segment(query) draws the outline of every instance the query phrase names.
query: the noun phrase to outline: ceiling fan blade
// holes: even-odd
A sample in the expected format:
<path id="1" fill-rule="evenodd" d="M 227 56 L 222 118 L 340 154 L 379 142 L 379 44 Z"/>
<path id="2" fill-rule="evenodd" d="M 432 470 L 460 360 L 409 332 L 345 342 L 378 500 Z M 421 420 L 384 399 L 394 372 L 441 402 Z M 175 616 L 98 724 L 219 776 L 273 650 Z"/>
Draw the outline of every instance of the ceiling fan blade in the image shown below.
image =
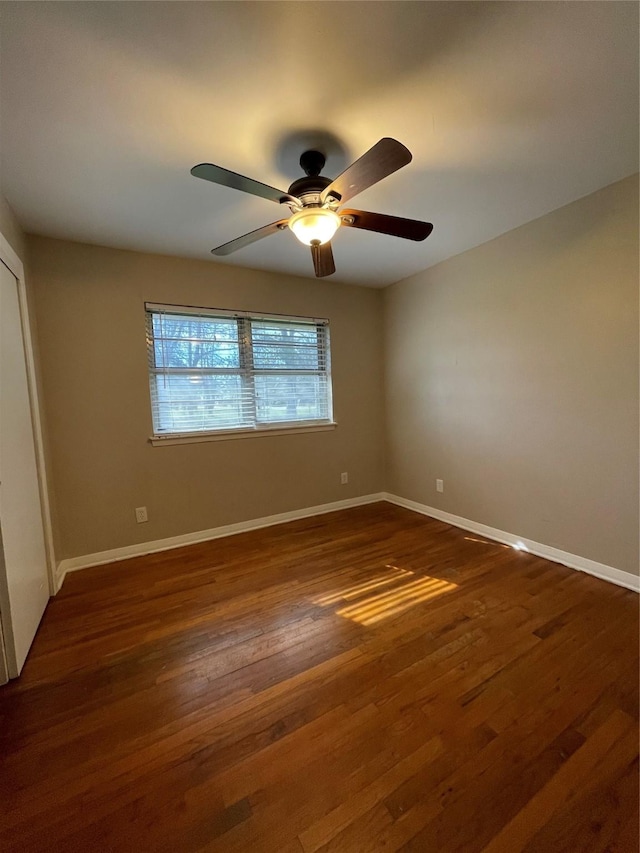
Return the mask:
<path id="1" fill-rule="evenodd" d="M 329 241 L 323 244 L 316 243 L 311 245 L 311 250 L 316 277 L 325 277 L 333 274 L 336 270 L 331 244 Z"/>
<path id="2" fill-rule="evenodd" d="M 388 215 L 356 210 L 342 209 L 339 214 L 343 225 L 347 226 L 380 233 L 415 241 L 421 241 L 427 238 L 434 229 L 431 223 Z"/>
<path id="3" fill-rule="evenodd" d="M 230 254 L 251 244 L 280 230 L 285 230 L 288 219 L 284 219 L 272 223 L 255 230 L 211 250 L 212 254 L 219 256 L 224 256 Z"/>
<path id="4" fill-rule="evenodd" d="M 324 190 L 321 197 L 323 202 L 331 195 L 344 202 L 411 162 L 412 158 L 411 152 L 399 142 L 391 138 L 383 138 L 351 165 Z"/>
<path id="5" fill-rule="evenodd" d="M 190 170 L 193 176 L 218 184 L 248 193 L 279 203 L 290 201 L 299 202 L 294 197 L 283 191 L 272 187 L 247 177 L 213 164 L 201 163 Z"/>

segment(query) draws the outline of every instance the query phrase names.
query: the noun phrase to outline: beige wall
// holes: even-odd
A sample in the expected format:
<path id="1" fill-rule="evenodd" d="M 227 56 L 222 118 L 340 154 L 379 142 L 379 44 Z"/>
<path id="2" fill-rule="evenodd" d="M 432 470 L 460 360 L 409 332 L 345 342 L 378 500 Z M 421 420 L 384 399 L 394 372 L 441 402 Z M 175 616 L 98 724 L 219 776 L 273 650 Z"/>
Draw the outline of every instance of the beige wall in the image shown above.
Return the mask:
<path id="1" fill-rule="evenodd" d="M 387 425 L 387 489 L 397 495 L 636 574 L 638 571 L 638 181 L 634 175 L 385 290 Z M 435 491 L 435 478 L 444 479 L 444 495 Z"/>
<path id="2" fill-rule="evenodd" d="M 638 570 L 638 183 L 636 175 L 380 292 L 163 256 L 148 255 L 36 237 L 28 237 L 30 294 L 37 316 L 50 474 L 55 485 L 54 517 L 58 560 L 384 490 L 635 574 Z M 163 302 L 330 317 L 337 427 L 336 431 L 157 447 L 151 446 L 143 302 Z M 146 504 L 150 522 L 137 526 L 132 509 Z M 387 394 L 386 433 L 381 400 L 383 371 Z M 435 492 L 435 477 L 445 479 L 445 494 Z M 349 471 L 350 485 L 339 486 L 339 473 Z"/>
<path id="3" fill-rule="evenodd" d="M 380 491 L 383 487 L 382 294 L 378 291 L 230 267 L 214 263 L 117 250 L 38 237 L 29 237 L 30 270 L 34 291 L 59 531 L 58 560 Z M 328 317 L 330 321 L 333 370 L 334 414 L 339 426 L 333 431 L 155 447 L 147 442 L 152 430 L 149 399 L 144 313 L 144 301 Z M 136 525 L 134 507 L 148 506 L 149 523 Z M 349 471 L 349 485 L 340 486 L 340 472 Z"/>

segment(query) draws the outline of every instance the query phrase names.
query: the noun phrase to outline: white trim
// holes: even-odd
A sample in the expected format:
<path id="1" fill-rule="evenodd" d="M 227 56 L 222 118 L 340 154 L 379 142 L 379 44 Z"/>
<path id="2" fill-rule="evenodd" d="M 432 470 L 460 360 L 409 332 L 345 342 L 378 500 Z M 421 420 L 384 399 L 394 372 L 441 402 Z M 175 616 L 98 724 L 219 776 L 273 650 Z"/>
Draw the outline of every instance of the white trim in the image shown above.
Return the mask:
<path id="1" fill-rule="evenodd" d="M 586 573 L 636 592 L 640 592 L 640 578 L 632 574 L 480 523 L 388 493 L 382 492 L 333 502 L 274 515 L 153 541 L 141 543 L 63 560 L 58 565 L 56 579 L 56 592 L 60 589 L 67 573 L 91 567 L 129 559 L 133 557 L 164 551 L 288 522 L 381 501 L 385 501 L 436 519 L 453 526 L 479 534 L 491 539 Z"/>
<path id="2" fill-rule="evenodd" d="M 67 573 L 99 565 L 125 560 L 130 558 L 172 549 L 280 524 L 296 520 L 386 500 L 383 493 L 376 493 L 315 506 L 209 529 L 148 542 L 131 545 L 78 557 L 63 560 L 58 564 L 57 575 L 57 589 L 59 590 Z"/>
<path id="3" fill-rule="evenodd" d="M 43 521 L 49 588 L 50 595 L 54 596 L 58 589 L 55 553 L 54 548 L 50 505 L 49 500 L 42 428 L 38 395 L 35 364 L 29 319 L 29 314 L 23 263 L 4 236 L 0 232 L 0 259 L 17 279 L 17 286 L 24 346 L 30 404 L 33 428 L 42 515 Z"/>
<path id="4" fill-rule="evenodd" d="M 391 494 L 385 493 L 382 499 L 399 506 L 429 516 L 446 523 L 481 535 L 504 544 L 510 545 L 518 549 L 527 551 L 535 555 L 586 573 L 636 592 L 640 592 L 640 577 L 619 569 L 519 536 L 446 512 L 442 510 Z"/>
<path id="5" fill-rule="evenodd" d="M 0 686 L 7 683 L 9 679 L 9 673 L 8 662 L 6 656 L 6 648 L 3 634 L 1 617 L 0 619 Z"/>
<path id="6" fill-rule="evenodd" d="M 263 427 L 248 429 L 242 429 L 207 431 L 195 433 L 168 433 L 164 435 L 154 435 L 149 438 L 149 442 L 154 446 L 204 442 L 257 437 L 268 435 L 284 435 L 332 430 L 337 426 L 337 422 L 331 422 L 312 425 L 308 423 L 300 426 L 274 427 Z"/>
<path id="7" fill-rule="evenodd" d="M 10 270 L 15 277 L 21 281 L 24 279 L 24 271 L 23 264 L 21 260 L 5 237 L 0 232 L 0 258 Z"/>
<path id="8" fill-rule="evenodd" d="M 312 325 L 329 325 L 329 320 L 325 318 L 318 318 L 296 315 L 283 315 L 271 313 L 234 310 L 204 307 L 157 303 L 145 302 L 145 310 L 149 313 L 163 313 L 175 315 L 196 316 L 210 316 L 224 318 L 245 318 L 259 321 L 263 320 L 289 322 L 297 322 Z"/>

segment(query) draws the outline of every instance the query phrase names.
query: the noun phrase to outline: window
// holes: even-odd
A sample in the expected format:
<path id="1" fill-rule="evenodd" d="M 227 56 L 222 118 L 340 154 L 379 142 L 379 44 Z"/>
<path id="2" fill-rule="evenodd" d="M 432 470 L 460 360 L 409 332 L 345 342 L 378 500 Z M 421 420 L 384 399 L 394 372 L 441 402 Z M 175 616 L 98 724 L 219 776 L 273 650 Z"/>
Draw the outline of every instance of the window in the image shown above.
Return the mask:
<path id="1" fill-rule="evenodd" d="M 328 321 L 308 318 L 292 318 L 273 315 L 252 316 L 241 312 L 228 312 L 210 309 L 147 304 L 147 337 L 154 436 L 190 436 L 196 434 L 236 431 L 249 432 L 266 429 L 298 427 L 332 423 Z"/>

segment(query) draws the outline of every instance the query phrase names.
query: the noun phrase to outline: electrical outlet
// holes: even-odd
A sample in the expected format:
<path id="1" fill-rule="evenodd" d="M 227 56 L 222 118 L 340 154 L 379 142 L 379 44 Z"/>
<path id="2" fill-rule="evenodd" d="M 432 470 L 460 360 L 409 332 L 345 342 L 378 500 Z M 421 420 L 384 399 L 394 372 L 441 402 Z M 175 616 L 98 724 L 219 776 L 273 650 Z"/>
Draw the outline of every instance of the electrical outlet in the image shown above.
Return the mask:
<path id="1" fill-rule="evenodd" d="M 137 523 L 142 523 L 148 521 L 147 508 L 145 507 L 139 507 L 135 509 L 135 514 Z"/>
<path id="2" fill-rule="evenodd" d="M 340 476 L 340 482 L 343 486 L 344 485 L 348 483 L 348 472 L 342 472 Z"/>
<path id="3" fill-rule="evenodd" d="M 440 493 L 444 493 L 444 487 L 443 480 L 441 479 L 436 479 L 436 491 Z"/>

